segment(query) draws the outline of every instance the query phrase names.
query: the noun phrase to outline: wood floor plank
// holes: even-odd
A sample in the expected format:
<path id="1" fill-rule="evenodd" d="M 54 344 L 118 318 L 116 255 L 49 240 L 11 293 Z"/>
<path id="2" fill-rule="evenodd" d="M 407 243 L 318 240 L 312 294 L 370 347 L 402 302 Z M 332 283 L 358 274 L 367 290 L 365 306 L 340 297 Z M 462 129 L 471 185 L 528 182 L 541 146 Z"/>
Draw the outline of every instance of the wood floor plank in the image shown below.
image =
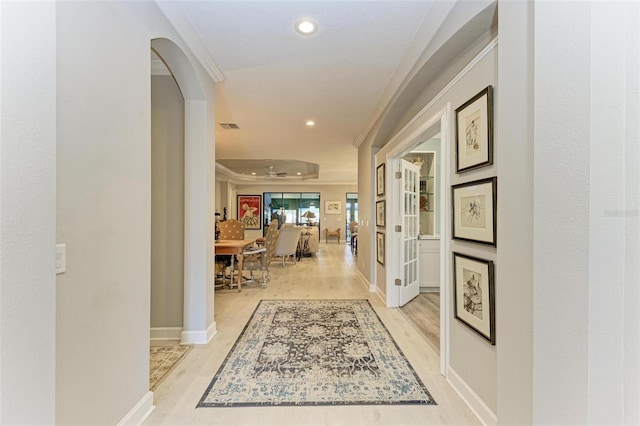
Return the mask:
<path id="1" fill-rule="evenodd" d="M 215 294 L 215 317 L 217 332 L 209 344 L 195 346 L 154 392 L 155 409 L 144 424 L 151 425 L 289 425 L 303 426 L 332 425 L 476 425 L 480 422 L 439 373 L 439 354 L 427 342 L 399 309 L 390 309 L 358 279 L 355 273 L 355 261 L 348 244 L 321 243 L 317 257 L 303 259 L 294 265 L 273 264 L 271 270 L 272 279 L 265 290 L 258 284 L 243 285 L 241 294 L 234 290 L 217 290 Z M 415 370 L 438 404 L 434 406 L 363 406 L 194 408 L 261 299 L 323 299 L 327 298 L 349 299 L 354 298 L 368 299 Z"/>
<path id="2" fill-rule="evenodd" d="M 439 354 L 440 348 L 440 296 L 436 293 L 422 293 L 401 308 L 402 313 L 408 318 L 412 325 L 416 327 L 432 348 Z"/>

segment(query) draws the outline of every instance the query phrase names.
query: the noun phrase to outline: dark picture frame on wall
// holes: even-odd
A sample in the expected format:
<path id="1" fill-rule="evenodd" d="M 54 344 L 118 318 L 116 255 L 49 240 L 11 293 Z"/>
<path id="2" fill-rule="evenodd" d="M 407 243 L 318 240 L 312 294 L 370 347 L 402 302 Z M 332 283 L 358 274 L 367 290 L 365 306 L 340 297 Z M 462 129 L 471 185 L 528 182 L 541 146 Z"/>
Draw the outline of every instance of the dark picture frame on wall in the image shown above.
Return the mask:
<path id="1" fill-rule="evenodd" d="M 495 324 L 495 316 L 494 265 L 492 261 L 478 258 L 459 253 L 453 251 L 454 313 L 454 317 L 495 346 L 496 341 Z"/>
<path id="2" fill-rule="evenodd" d="M 385 164 L 383 163 L 376 168 L 376 195 L 379 196 L 383 196 L 385 192 Z"/>
<path id="3" fill-rule="evenodd" d="M 244 224 L 245 230 L 259 230 L 262 226 L 262 195 L 237 195 L 237 219 Z"/>
<path id="4" fill-rule="evenodd" d="M 452 239 L 469 241 L 496 247 L 497 225 L 497 178 L 493 177 L 460 184 L 452 186 Z"/>
<path id="5" fill-rule="evenodd" d="M 383 200 L 381 201 L 377 201 L 376 204 L 376 226 L 380 227 L 384 227 L 386 225 L 385 208 L 385 201 Z"/>
<path id="6" fill-rule="evenodd" d="M 384 265 L 385 259 L 385 234 L 381 232 L 377 232 L 376 245 L 376 256 L 377 262 L 381 264 L 382 265 Z"/>
<path id="7" fill-rule="evenodd" d="M 456 136 L 456 174 L 493 164 L 493 100 L 492 87 L 491 84 L 455 110 Z"/>

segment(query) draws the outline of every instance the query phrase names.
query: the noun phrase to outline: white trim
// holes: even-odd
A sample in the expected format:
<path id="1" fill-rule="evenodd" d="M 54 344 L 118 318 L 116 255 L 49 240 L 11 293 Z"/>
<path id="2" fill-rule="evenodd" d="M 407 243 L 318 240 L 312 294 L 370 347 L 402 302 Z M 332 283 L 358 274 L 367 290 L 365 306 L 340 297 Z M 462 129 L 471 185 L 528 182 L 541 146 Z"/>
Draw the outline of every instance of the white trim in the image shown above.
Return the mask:
<path id="1" fill-rule="evenodd" d="M 213 337 L 217 332 L 217 326 L 215 321 L 213 321 L 207 329 L 207 341 L 205 342 L 209 343 Z"/>
<path id="2" fill-rule="evenodd" d="M 498 45 L 498 37 L 496 37 L 475 57 L 471 60 L 467 66 L 462 70 L 424 107 L 386 144 L 383 147 L 388 145 L 403 137 L 402 135 L 417 121 L 423 118 L 430 108 L 432 107 L 468 73 Z"/>
<path id="3" fill-rule="evenodd" d="M 434 2 L 427 15 L 404 54 L 398 66 L 392 75 L 377 103 L 368 121 L 364 131 L 359 135 L 353 145 L 358 149 L 375 127 L 384 121 L 391 111 L 393 106 L 400 100 L 402 95 L 421 69 L 430 67 L 434 60 L 433 52 L 430 48 L 435 39 L 439 38 L 440 27 L 445 21 L 456 4 L 452 1 Z M 453 57 L 458 56 L 462 51 L 458 51 Z M 444 61 L 448 62 L 454 58 L 450 57 Z"/>
<path id="4" fill-rule="evenodd" d="M 493 426 L 497 425 L 497 416 L 482 400 L 460 376 L 449 366 L 447 376 L 447 380 L 456 393 L 460 396 L 470 409 L 479 419 L 485 426 Z"/>
<path id="5" fill-rule="evenodd" d="M 150 341 L 159 340 L 181 340 L 181 333 L 183 329 L 182 327 L 152 327 L 150 330 Z"/>
<path id="6" fill-rule="evenodd" d="M 237 173 L 222 165 L 216 162 L 215 165 L 216 171 L 216 175 L 215 179 L 218 181 L 227 182 L 238 185 L 274 186 L 284 186 L 333 185 L 357 185 L 357 181 L 324 181 L 321 177 L 298 176 L 290 176 L 274 178 L 267 178 L 255 176 L 250 176 Z"/>
<path id="7" fill-rule="evenodd" d="M 217 332 L 216 323 L 217 322 L 213 321 L 206 331 L 183 331 L 181 334 L 181 345 L 194 344 L 207 344 L 213 337 Z"/>
<path id="8" fill-rule="evenodd" d="M 172 76 L 171 72 L 170 71 L 161 59 L 152 59 L 151 62 L 151 75 L 154 76 Z"/>
<path id="9" fill-rule="evenodd" d="M 147 418 L 155 408 L 153 404 L 153 392 L 148 391 L 142 398 L 117 424 L 118 426 L 141 425 Z"/>
<path id="10" fill-rule="evenodd" d="M 441 210 L 440 215 L 440 316 L 440 374 L 446 377 L 446 371 L 450 361 L 450 302 L 451 298 L 449 282 L 450 278 L 450 237 L 451 231 L 449 219 L 450 193 L 450 168 L 452 156 L 450 138 L 451 103 L 448 102 L 443 113 L 443 119 L 441 123 L 441 160 L 440 201 Z"/>
<path id="11" fill-rule="evenodd" d="M 386 304 L 386 296 L 385 294 L 381 292 L 380 288 L 376 286 L 375 288 L 375 292 L 379 299 L 383 304 Z"/>
<path id="12" fill-rule="evenodd" d="M 363 273 L 356 268 L 356 273 L 355 271 L 356 276 L 365 286 L 369 291 L 370 292 L 375 292 L 375 285 L 371 284 L 366 278 Z"/>
<path id="13" fill-rule="evenodd" d="M 179 2 L 162 1 L 156 0 L 157 5 L 165 16 L 184 40 L 191 52 L 214 82 L 220 82 L 225 79 L 225 75 L 217 65 L 211 56 L 206 46 L 197 32 L 194 28 L 190 20 L 183 11 Z"/>

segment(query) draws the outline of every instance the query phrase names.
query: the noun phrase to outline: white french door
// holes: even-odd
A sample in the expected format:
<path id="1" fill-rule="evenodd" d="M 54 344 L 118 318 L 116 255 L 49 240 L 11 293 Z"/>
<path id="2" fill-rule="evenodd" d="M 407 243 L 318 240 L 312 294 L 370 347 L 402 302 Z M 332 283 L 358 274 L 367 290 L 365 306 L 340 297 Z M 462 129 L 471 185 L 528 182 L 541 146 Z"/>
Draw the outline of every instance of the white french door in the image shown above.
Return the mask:
<path id="1" fill-rule="evenodd" d="M 400 185 L 401 203 L 401 215 L 402 223 L 400 231 L 401 237 L 401 254 L 400 270 L 401 282 L 399 288 L 399 305 L 403 306 L 419 294 L 419 248 L 418 244 L 419 224 L 419 189 L 420 167 L 413 164 L 405 160 L 398 160 L 401 173 Z"/>

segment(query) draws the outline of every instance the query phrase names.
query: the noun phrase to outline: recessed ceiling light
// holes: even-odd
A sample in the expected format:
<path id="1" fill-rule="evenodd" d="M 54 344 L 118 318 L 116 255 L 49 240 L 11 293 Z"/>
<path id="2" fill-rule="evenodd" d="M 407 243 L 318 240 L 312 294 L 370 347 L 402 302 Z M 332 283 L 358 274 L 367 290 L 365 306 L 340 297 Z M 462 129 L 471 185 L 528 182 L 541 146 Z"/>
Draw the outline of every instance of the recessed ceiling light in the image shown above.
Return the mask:
<path id="1" fill-rule="evenodd" d="M 307 120 L 309 121 L 305 121 L 307 122 L 305 123 L 307 127 L 312 127 L 316 125 L 315 121 L 311 120 Z"/>
<path id="2" fill-rule="evenodd" d="M 300 172 L 295 173 L 299 176 L 303 173 Z"/>
<path id="3" fill-rule="evenodd" d="M 317 24 L 311 20 L 309 19 L 301 19 L 296 22 L 295 27 L 296 31 L 304 35 L 310 35 L 316 32 L 317 30 Z"/>
<path id="4" fill-rule="evenodd" d="M 251 175 L 255 176 L 257 173 L 256 172 L 252 172 Z"/>

